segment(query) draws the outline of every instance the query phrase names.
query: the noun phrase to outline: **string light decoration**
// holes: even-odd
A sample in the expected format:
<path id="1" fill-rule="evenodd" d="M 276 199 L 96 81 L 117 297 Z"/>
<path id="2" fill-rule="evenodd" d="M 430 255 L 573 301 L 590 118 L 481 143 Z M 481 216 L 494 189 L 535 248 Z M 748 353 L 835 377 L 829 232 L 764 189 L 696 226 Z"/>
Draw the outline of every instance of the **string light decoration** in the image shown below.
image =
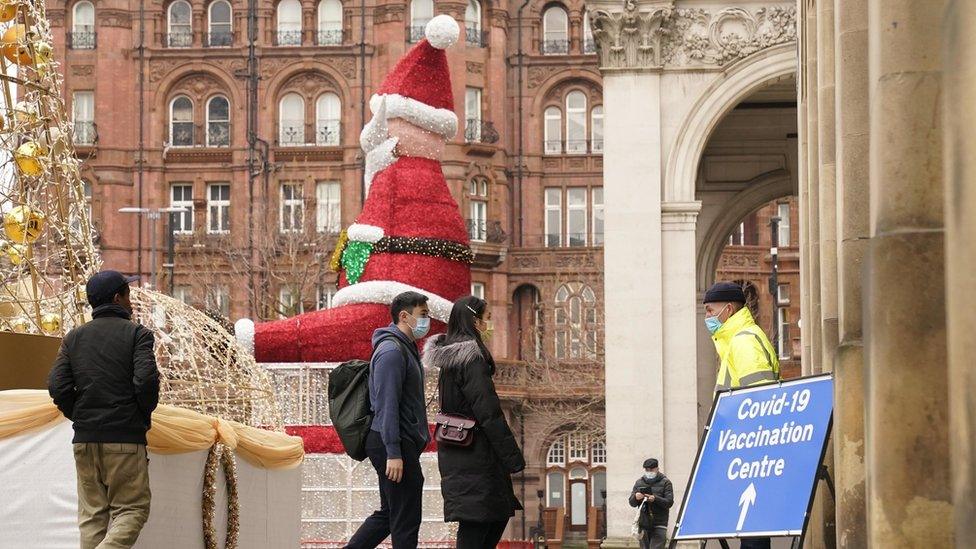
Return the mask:
<path id="1" fill-rule="evenodd" d="M 233 451 L 220 443 L 215 443 L 209 451 L 204 472 L 204 483 L 202 497 L 202 512 L 204 543 L 206 549 L 218 549 L 218 538 L 214 524 L 216 505 L 217 474 L 218 466 L 222 468 L 226 482 L 227 502 L 227 524 L 223 548 L 228 549 L 237 549 L 239 540 L 240 518 L 237 471 Z"/>

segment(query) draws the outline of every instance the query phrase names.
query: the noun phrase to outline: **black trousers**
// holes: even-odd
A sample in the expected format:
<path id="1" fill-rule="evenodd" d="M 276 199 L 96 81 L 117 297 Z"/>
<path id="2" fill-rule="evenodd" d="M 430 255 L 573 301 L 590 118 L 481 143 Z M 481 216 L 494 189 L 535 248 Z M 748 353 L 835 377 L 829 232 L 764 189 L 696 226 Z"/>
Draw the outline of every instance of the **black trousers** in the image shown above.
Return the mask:
<path id="1" fill-rule="evenodd" d="M 767 537 L 765 538 L 743 538 L 740 543 L 740 549 L 770 549 L 771 545 L 771 540 Z"/>
<path id="2" fill-rule="evenodd" d="M 403 477 L 399 483 L 391 482 L 386 475 L 387 454 L 379 434 L 371 431 L 367 437 L 366 450 L 368 457 L 378 476 L 381 507 L 365 520 L 346 546 L 349 549 L 374 549 L 391 534 L 393 549 L 416 549 L 422 516 L 422 502 L 424 479 L 419 460 L 422 449 L 418 449 L 413 442 L 401 438 L 401 450 L 404 467 Z"/>
<path id="3" fill-rule="evenodd" d="M 478 522 L 460 521 L 457 537 L 457 549 L 495 549 L 503 534 L 509 520 L 486 523 Z"/>

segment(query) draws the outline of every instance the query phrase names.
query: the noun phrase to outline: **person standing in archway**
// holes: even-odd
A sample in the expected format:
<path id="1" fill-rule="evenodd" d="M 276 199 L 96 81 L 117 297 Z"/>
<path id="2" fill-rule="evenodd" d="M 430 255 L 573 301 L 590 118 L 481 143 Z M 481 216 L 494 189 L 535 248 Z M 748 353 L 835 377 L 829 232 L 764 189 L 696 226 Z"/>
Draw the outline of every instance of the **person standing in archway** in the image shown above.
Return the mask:
<path id="1" fill-rule="evenodd" d="M 707 291 L 704 298 L 705 324 L 710 333 L 721 361 L 716 384 L 717 390 L 737 388 L 779 380 L 780 373 L 777 355 L 767 336 L 756 323 L 749 308 L 745 306 L 746 298 L 741 286 L 732 282 L 718 282 Z M 771 540 L 767 538 L 743 538 L 740 547 L 744 549 L 770 549 Z"/>

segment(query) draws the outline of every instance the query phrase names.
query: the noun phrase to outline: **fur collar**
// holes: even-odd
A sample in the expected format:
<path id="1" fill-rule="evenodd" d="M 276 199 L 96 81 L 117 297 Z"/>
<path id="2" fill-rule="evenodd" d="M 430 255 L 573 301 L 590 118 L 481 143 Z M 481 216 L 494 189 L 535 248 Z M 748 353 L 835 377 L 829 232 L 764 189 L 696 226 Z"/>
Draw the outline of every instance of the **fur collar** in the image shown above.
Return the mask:
<path id="1" fill-rule="evenodd" d="M 445 337 L 443 333 L 427 339 L 424 346 L 423 361 L 425 368 L 436 368 L 459 367 L 477 361 L 484 360 L 480 348 L 475 340 L 467 340 L 447 345 L 443 344 Z"/>

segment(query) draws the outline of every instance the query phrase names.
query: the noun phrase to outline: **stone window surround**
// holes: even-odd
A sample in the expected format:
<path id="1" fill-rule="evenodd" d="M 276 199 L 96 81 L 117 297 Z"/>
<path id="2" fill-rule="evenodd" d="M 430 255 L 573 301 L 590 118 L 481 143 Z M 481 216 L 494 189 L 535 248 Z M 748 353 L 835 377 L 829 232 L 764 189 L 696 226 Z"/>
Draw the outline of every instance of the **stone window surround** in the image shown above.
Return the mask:
<path id="1" fill-rule="evenodd" d="M 216 97 L 224 97 L 228 102 L 228 107 L 230 128 L 230 142 L 228 146 L 233 146 L 234 109 L 228 93 L 221 90 L 209 91 L 205 93 L 203 102 L 195 100 L 192 93 L 176 88 L 171 94 L 167 104 L 166 126 L 163 141 L 173 148 L 227 148 L 223 146 L 207 146 L 206 123 L 208 117 L 207 109 L 212 99 Z M 192 104 L 192 116 L 190 121 L 193 125 L 193 137 L 190 145 L 173 145 L 172 129 L 173 119 L 173 106 L 176 100 L 181 97 L 186 97 Z"/>

